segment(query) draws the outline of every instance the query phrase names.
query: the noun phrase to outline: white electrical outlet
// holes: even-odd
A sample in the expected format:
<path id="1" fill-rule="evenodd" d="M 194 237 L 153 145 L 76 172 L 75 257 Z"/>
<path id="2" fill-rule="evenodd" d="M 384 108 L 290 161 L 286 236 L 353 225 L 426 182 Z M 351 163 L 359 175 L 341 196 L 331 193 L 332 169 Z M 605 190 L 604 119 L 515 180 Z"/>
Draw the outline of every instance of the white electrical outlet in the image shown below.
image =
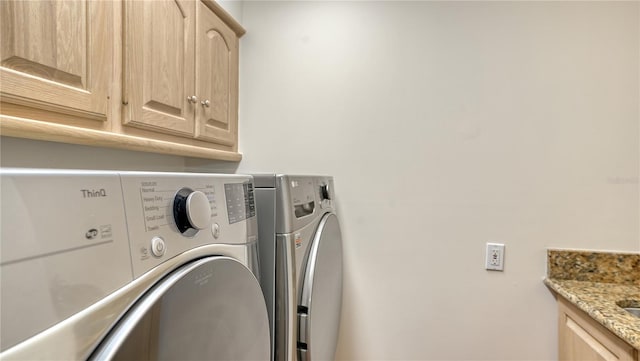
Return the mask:
<path id="1" fill-rule="evenodd" d="M 504 270 L 504 257 L 505 245 L 496 243 L 486 243 L 486 263 L 485 267 L 487 270 L 502 271 Z"/>

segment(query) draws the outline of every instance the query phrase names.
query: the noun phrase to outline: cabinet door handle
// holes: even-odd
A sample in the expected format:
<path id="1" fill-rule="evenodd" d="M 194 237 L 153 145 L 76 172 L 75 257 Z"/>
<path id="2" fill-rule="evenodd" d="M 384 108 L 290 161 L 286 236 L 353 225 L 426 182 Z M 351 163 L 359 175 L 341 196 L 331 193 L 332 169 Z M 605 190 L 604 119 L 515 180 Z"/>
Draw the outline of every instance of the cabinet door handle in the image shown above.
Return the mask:
<path id="1" fill-rule="evenodd" d="M 207 108 L 210 107 L 210 102 L 207 98 L 207 100 L 201 101 L 202 106 L 207 107 Z"/>
<path id="2" fill-rule="evenodd" d="M 196 96 L 194 95 L 190 96 L 187 96 L 187 99 L 190 103 L 195 104 L 197 101 L 198 100 Z"/>

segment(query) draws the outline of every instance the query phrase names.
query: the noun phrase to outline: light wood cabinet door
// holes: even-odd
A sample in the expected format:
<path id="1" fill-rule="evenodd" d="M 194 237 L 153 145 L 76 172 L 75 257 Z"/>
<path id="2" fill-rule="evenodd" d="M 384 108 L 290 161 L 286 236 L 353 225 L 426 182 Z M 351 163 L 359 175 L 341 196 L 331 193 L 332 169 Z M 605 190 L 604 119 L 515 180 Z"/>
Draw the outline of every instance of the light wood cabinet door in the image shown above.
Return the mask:
<path id="1" fill-rule="evenodd" d="M 124 30 L 125 46 L 124 64 L 125 72 L 125 82 L 123 98 L 125 109 L 123 122 L 128 125 L 181 136 L 193 137 L 195 129 L 195 110 L 198 105 L 194 92 L 195 71 L 194 66 L 194 30 L 195 4 L 193 0 L 171 0 L 149 1 L 130 0 L 125 2 L 125 26 Z"/>
<path id="2" fill-rule="evenodd" d="M 201 98 L 196 115 L 196 138 L 223 144 L 231 145 L 236 142 L 237 132 L 238 86 L 238 36 L 202 2 L 198 0 L 196 7 L 196 93 Z"/>
<path id="3" fill-rule="evenodd" d="M 238 41 L 245 31 L 215 0 L 0 0 L 0 133 L 7 136 L 215 159 L 238 161 L 242 157 L 237 151 Z"/>
<path id="4" fill-rule="evenodd" d="M 0 26 L 1 34 L 0 57 L 0 93 L 4 102 L 80 116 L 91 119 L 106 120 L 109 103 L 110 76 L 112 68 L 112 40 L 113 28 L 112 3 L 108 1 L 27 1 L 1 0 L 0 5 Z"/>
<path id="5" fill-rule="evenodd" d="M 637 361 L 637 354 L 634 348 L 598 323 L 564 299 L 558 298 L 559 312 L 559 360 L 576 361 L 615 361 L 619 360 L 630 361 Z"/>

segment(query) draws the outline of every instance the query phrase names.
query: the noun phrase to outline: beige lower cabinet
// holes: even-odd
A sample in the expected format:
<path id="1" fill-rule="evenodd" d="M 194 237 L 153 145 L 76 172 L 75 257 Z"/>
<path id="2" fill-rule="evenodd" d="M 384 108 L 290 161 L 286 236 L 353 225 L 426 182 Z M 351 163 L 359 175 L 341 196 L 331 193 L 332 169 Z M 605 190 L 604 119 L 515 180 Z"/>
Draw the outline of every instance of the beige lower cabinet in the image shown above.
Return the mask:
<path id="1" fill-rule="evenodd" d="M 238 74 L 238 43 L 245 30 L 213 0 L 47 0 L 41 1 L 1 0 L 0 5 L 1 34 L 0 53 L 0 123 L 2 135 L 215 159 L 238 161 L 241 157 L 237 150 Z"/>
<path id="2" fill-rule="evenodd" d="M 611 361 L 615 360 L 638 361 L 638 352 L 631 346 L 591 318 L 584 311 L 580 310 L 562 297 L 558 297 L 559 315 L 559 360 L 589 361 L 594 360 Z"/>

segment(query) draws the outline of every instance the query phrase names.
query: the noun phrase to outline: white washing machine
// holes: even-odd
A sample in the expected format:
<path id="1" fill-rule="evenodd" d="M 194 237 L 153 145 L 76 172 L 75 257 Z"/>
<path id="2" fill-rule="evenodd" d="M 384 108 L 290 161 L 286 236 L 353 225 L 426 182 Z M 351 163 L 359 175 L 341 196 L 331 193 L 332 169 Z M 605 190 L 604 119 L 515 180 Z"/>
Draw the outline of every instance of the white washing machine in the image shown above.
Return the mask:
<path id="1" fill-rule="evenodd" d="M 267 360 L 270 356 L 270 338 L 266 306 L 257 278 L 257 221 L 251 176 L 172 173 L 1 169 L 0 314 L 0 357 L 4 360 L 85 360 Z"/>
<path id="2" fill-rule="evenodd" d="M 334 359 L 338 336 L 342 299 L 342 237 L 335 207 L 334 181 L 332 177 L 321 176 L 267 175 L 254 175 L 256 204 L 259 214 L 259 247 L 261 270 L 261 282 L 268 308 L 272 338 L 273 359 L 279 361 L 299 360 L 304 361 L 325 361 Z"/>

